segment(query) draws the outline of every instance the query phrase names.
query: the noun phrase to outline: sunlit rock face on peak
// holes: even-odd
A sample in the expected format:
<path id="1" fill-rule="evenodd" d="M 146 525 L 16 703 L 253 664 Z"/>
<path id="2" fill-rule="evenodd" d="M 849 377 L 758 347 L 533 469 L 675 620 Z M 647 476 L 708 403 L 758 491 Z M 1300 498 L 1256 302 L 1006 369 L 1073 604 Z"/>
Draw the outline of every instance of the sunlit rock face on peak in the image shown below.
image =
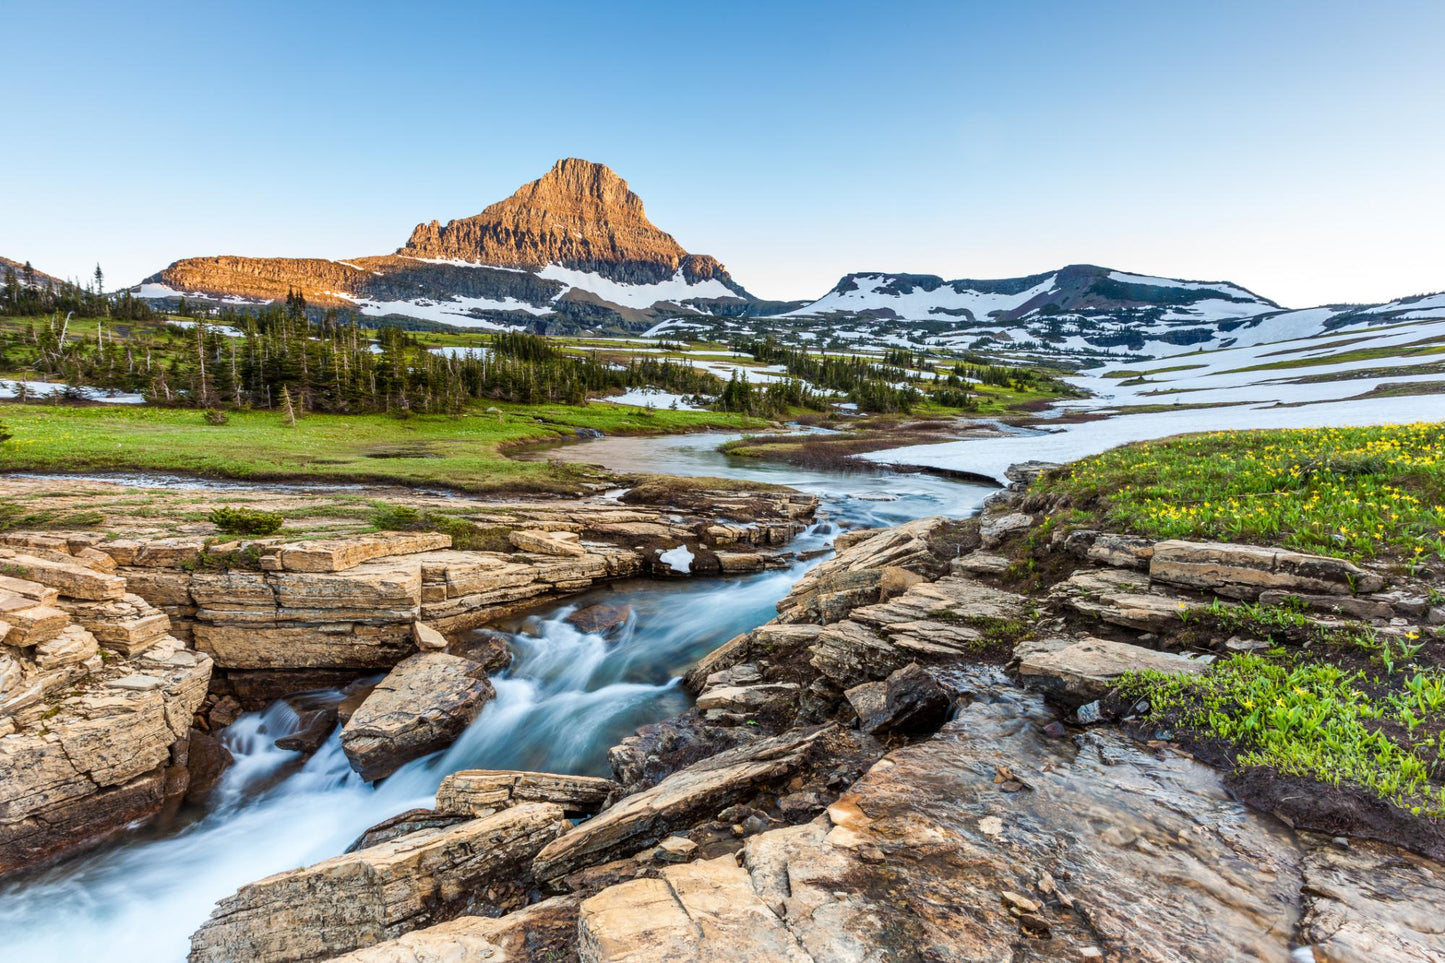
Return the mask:
<path id="1" fill-rule="evenodd" d="M 643 203 L 622 178 L 604 164 L 571 158 L 557 161 L 547 173 L 472 217 L 420 223 L 395 254 L 341 259 L 222 257 L 190 258 L 175 262 L 137 287 L 136 295 L 154 299 L 196 298 L 236 305 L 265 304 L 299 290 L 311 305 L 355 311 L 366 316 L 476 328 L 530 328 L 557 331 L 642 331 L 664 318 L 681 315 L 748 314 L 797 306 L 762 303 L 737 284 L 714 257 L 688 253 L 673 237 L 648 221 Z"/>
<path id="2" fill-rule="evenodd" d="M 733 283 L 718 261 L 706 255 L 690 255 L 672 236 L 654 226 L 646 217 L 643 202 L 614 171 L 602 164 L 573 158 L 559 160 L 547 174 L 519 188 L 511 197 L 490 206 L 477 215 L 440 224 L 436 220 L 418 225 L 398 255 L 533 269 L 549 264 L 597 274 L 623 283 L 654 284 L 674 279 L 681 270 L 683 279 L 691 283 L 717 279 L 743 297 L 747 293 Z"/>

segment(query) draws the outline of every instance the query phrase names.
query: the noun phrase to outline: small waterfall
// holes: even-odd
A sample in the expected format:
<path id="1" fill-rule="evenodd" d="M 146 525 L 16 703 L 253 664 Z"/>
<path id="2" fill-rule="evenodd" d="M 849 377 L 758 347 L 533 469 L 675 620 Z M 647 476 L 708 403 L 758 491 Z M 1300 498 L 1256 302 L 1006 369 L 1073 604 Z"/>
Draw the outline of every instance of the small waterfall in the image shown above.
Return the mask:
<path id="1" fill-rule="evenodd" d="M 335 732 L 309 759 L 274 746 L 274 739 L 293 730 L 298 717 L 284 701 L 236 720 L 222 736 L 236 758 L 199 818 L 164 837 L 143 829 L 97 850 L 0 885 L 0 962 L 38 960 L 183 961 L 191 933 L 205 921 L 215 903 L 248 882 L 338 855 L 366 828 L 407 809 L 431 806 L 443 776 L 463 768 L 515 768 L 606 775 L 606 750 L 641 725 L 682 712 L 691 704 L 676 678 L 712 648 L 771 619 L 775 604 L 818 558 L 781 570 L 739 578 L 698 578 L 618 583 L 591 590 L 565 605 L 507 626 L 515 662 L 493 678 L 497 695 L 450 748 L 406 765 L 378 786 L 368 785 L 352 772 Z M 822 497 L 819 520 L 793 541 L 792 550 L 807 555 L 826 548 L 842 528 L 880 527 L 934 514 L 967 515 L 990 490 L 922 475 L 838 474 L 764 464 L 740 467 L 712 450 L 720 438 L 703 435 L 645 440 L 609 438 L 587 443 L 589 457 L 617 448 L 631 459 L 621 470 L 720 475 L 784 483 Z M 595 602 L 632 606 L 632 616 L 608 636 L 583 633 L 565 620 L 573 611 Z M 858 496 L 888 494 L 887 502 Z"/>
<path id="2" fill-rule="evenodd" d="M 443 776 L 463 768 L 515 768 L 606 775 L 606 750 L 642 724 L 686 710 L 689 702 L 675 677 L 706 651 L 771 617 L 774 602 L 808 566 L 743 578 L 624 583 L 589 592 L 577 601 L 512 626 L 513 665 L 493 678 L 496 696 L 450 748 L 410 763 L 376 787 L 366 784 L 351 769 L 335 732 L 309 759 L 274 746 L 274 739 L 295 730 L 297 715 L 284 700 L 243 716 L 224 731 L 223 740 L 235 757 L 201 818 L 165 838 L 130 838 L 0 886 L 0 960 L 93 959 L 111 962 L 184 960 L 190 935 L 206 918 L 216 902 L 247 882 L 337 855 L 368 827 L 407 809 L 431 806 Z M 608 637 L 581 632 L 565 619 L 579 607 L 599 601 L 633 607 L 632 615 Z"/>

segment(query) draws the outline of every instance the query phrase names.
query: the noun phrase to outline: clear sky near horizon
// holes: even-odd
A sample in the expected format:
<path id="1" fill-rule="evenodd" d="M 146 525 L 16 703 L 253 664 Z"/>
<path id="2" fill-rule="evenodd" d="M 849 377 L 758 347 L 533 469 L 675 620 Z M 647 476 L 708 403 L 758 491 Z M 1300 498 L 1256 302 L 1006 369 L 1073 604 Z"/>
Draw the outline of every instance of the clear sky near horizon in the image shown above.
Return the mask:
<path id="1" fill-rule="evenodd" d="M 1080 261 L 1157 275 L 1236 282 L 1288 306 L 1389 299 L 1445 287 L 1445 1 L 1149 2 L 650 3 L 330 2 L 163 3 L 9 2 L 0 17 L 5 118 L 0 253 L 62 276 L 88 276 L 99 261 L 110 284 L 133 283 L 180 257 L 213 254 L 345 257 L 394 251 L 418 221 L 472 215 L 570 155 L 607 163 L 631 183 L 655 223 L 691 251 L 716 255 L 756 296 L 819 297 L 847 271 L 884 270 L 979 278 L 1017 276 Z"/>

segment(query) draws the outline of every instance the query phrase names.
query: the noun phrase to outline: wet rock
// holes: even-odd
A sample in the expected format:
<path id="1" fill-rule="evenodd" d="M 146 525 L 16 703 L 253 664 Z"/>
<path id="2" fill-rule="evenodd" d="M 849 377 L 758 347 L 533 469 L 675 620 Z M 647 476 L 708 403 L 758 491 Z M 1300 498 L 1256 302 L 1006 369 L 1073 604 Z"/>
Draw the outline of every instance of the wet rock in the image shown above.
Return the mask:
<path id="1" fill-rule="evenodd" d="M 605 635 L 622 628 L 633 616 L 633 608 L 629 605 L 612 605 L 600 603 L 582 608 L 568 616 L 565 621 L 583 633 Z"/>
<path id="2" fill-rule="evenodd" d="M 807 750 L 827 729 L 821 728 L 794 731 L 719 754 L 671 775 L 652 788 L 622 799 L 593 819 L 582 823 L 546 847 L 538 856 L 533 868 L 539 881 L 554 882 L 579 869 L 636 852 L 755 790 L 759 786 L 782 779 L 799 767 Z"/>
<path id="3" fill-rule="evenodd" d="M 505 634 L 485 629 L 476 629 L 450 644 L 448 651 L 452 654 L 478 662 L 490 676 L 510 666 L 513 656 L 509 640 Z"/>
<path id="4" fill-rule="evenodd" d="M 233 760 L 233 755 L 219 739 L 209 733 L 194 728 L 190 730 L 187 760 L 189 778 L 185 796 L 186 804 L 203 806 Z"/>
<path id="5" fill-rule="evenodd" d="M 845 694 L 858 716 L 860 728 L 866 733 L 896 732 L 915 735 L 935 731 L 944 723 L 953 705 L 946 691 L 919 665 L 912 663 L 888 676 L 885 681 L 865 684 L 848 690 Z"/>
<path id="6" fill-rule="evenodd" d="M 527 884 L 526 866 L 538 849 L 570 825 L 556 806 L 528 803 L 444 829 L 423 830 L 303 868 L 281 873 L 242 887 L 237 893 L 220 901 L 207 922 L 191 937 L 191 963 L 243 960 L 260 963 L 325 959 L 382 942 L 466 911 L 478 892 L 503 879 L 511 885 L 500 909 L 521 905 Z"/>
<path id="7" fill-rule="evenodd" d="M 1357 842 L 1343 849 L 1314 836 L 1304 837 L 1304 914 L 1299 927 L 1300 939 L 1315 960 L 1379 963 L 1423 963 L 1445 958 L 1445 930 L 1435 909 L 1445 901 L 1445 878 L 1439 864 L 1379 843 Z"/>
<path id="8" fill-rule="evenodd" d="M 1238 544 L 1170 540 L 1156 544 L 1149 571 L 1151 578 L 1188 587 L 1206 589 L 1225 596 L 1255 600 L 1265 590 L 1343 595 L 1380 591 L 1384 583 L 1381 577 L 1343 560 L 1282 549 Z"/>
<path id="9" fill-rule="evenodd" d="M 207 718 L 212 729 L 218 729 L 232 724 L 242 714 L 243 709 L 239 701 L 230 695 L 226 695 L 217 700 L 215 704 L 210 708 Z"/>
<path id="10" fill-rule="evenodd" d="M 370 782 L 391 774 L 405 762 L 449 745 L 473 721 L 495 692 L 480 664 L 444 653 L 419 653 L 401 662 L 372 692 L 344 725 L 341 735 L 342 746 L 354 769 Z"/>
<path id="11" fill-rule="evenodd" d="M 569 814 L 581 815 L 597 813 L 620 788 L 614 781 L 602 778 L 510 770 L 461 770 L 444 778 L 436 796 L 436 810 L 441 813 L 479 816 L 526 802 L 546 802 L 556 804 Z"/>
<path id="12" fill-rule="evenodd" d="M 345 852 L 349 853 L 368 848 L 424 830 L 446 829 L 475 817 L 468 815 L 442 813 L 432 809 L 416 808 L 399 814 L 370 827 L 348 846 Z"/>
<path id="13" fill-rule="evenodd" d="M 274 743 L 277 748 L 309 754 L 320 748 L 338 723 L 337 700 L 328 693 L 300 693 L 283 699 L 297 715 L 297 724 L 292 732 L 276 739 Z"/>
<path id="14" fill-rule="evenodd" d="M 1017 649 L 1019 678 L 1024 684 L 1045 692 L 1058 701 L 1076 707 L 1103 698 L 1124 672 L 1150 670 L 1168 673 L 1202 674 L 1208 669 L 1207 663 L 1180 655 L 1161 652 L 1125 643 L 1095 638 L 1081 640 L 1053 639 L 1023 644 Z"/>

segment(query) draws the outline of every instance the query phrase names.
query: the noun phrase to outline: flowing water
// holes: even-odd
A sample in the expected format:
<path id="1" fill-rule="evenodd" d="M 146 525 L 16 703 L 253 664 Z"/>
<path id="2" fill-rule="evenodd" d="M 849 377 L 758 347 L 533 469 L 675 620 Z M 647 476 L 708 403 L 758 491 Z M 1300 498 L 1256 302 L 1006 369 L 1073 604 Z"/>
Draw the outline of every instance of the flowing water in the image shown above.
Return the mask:
<path id="1" fill-rule="evenodd" d="M 247 882 L 340 854 L 366 828 L 407 809 L 429 806 L 444 775 L 465 768 L 515 768 L 606 775 L 606 750 L 641 725 L 682 712 L 690 705 L 677 676 L 715 646 L 770 619 L 776 602 L 817 559 L 782 570 L 729 579 L 628 580 L 600 587 L 497 627 L 508 632 L 515 658 L 509 669 L 492 677 L 497 695 L 450 748 L 409 764 L 376 787 L 352 773 L 335 733 L 309 760 L 275 747 L 272 740 L 291 731 L 297 719 L 285 702 L 241 717 L 222 736 L 236 758 L 202 814 L 166 832 L 138 827 L 111 844 L 0 886 L 0 961 L 68 959 L 163 961 L 184 959 L 190 934 L 206 919 L 214 903 Z M 933 514 L 967 515 L 989 490 L 925 475 L 828 473 L 726 458 L 712 449 L 727 437 L 714 434 L 655 439 L 603 439 L 562 449 L 560 455 L 623 470 L 747 478 L 788 484 L 821 497 L 820 519 L 790 547 L 801 554 L 825 547 L 839 529 L 887 525 Z M 567 614 L 594 602 L 632 606 L 632 617 L 611 639 L 580 632 L 565 621 Z"/>

